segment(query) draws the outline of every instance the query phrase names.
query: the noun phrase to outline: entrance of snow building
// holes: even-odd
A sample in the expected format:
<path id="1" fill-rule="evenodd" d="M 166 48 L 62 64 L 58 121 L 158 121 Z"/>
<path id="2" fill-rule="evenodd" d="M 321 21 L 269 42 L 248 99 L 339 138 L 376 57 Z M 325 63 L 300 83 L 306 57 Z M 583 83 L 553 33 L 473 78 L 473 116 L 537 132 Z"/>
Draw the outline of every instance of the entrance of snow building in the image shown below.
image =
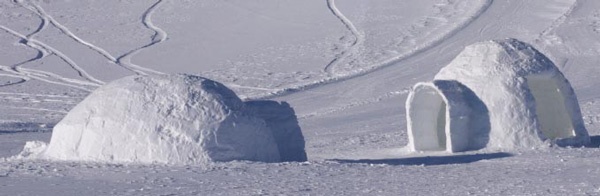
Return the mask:
<path id="1" fill-rule="evenodd" d="M 408 117 L 409 135 L 412 135 L 410 143 L 411 142 L 415 151 L 447 151 L 446 142 L 447 138 L 446 131 L 446 116 L 447 104 L 446 102 L 440 93 L 435 87 L 426 85 L 417 85 L 410 97 L 411 101 L 407 104 L 408 110 Z"/>
<path id="2" fill-rule="evenodd" d="M 564 95 L 556 81 L 549 77 L 535 76 L 527 76 L 527 82 L 529 89 L 535 100 L 536 116 L 541 130 L 544 137 L 550 139 L 570 138 L 575 136 L 573 124 L 567 109 Z"/>

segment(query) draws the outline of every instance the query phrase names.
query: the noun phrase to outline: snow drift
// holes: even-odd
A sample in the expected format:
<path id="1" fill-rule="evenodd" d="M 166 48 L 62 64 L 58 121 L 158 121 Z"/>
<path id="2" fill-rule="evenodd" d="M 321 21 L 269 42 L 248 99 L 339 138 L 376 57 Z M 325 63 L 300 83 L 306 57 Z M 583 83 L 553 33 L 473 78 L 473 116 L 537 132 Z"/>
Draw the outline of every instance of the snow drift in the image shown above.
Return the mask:
<path id="1" fill-rule="evenodd" d="M 46 149 L 40 151 L 39 148 L 45 148 L 43 144 L 31 143 L 24 149 L 25 154 L 36 154 L 41 158 L 56 160 L 150 163 L 183 164 L 203 164 L 214 161 L 248 160 L 270 162 L 280 161 L 281 157 L 273 132 L 281 132 L 276 128 L 270 129 L 264 119 L 257 115 L 264 107 L 254 106 L 248 109 L 245 103 L 240 100 L 235 93 L 220 83 L 196 76 L 181 74 L 177 75 L 149 76 L 132 76 L 114 81 L 96 90 L 68 113 L 66 117 L 54 127 L 52 138 Z M 296 141 L 295 153 L 304 153 L 304 141 L 297 122 L 290 106 L 286 105 L 289 109 L 276 112 L 292 120 L 280 126 L 280 130 L 290 126 L 293 131 L 284 131 L 279 137 L 296 136 L 290 140 Z M 305 153 L 303 159 L 297 157 L 293 160 L 306 161 Z"/>
<path id="2" fill-rule="evenodd" d="M 413 151 L 439 150 L 452 152 L 485 148 L 505 149 L 528 148 L 539 146 L 548 141 L 561 145 L 586 145 L 590 140 L 584 125 L 576 96 L 569 82 L 554 64 L 546 57 L 531 46 L 514 39 L 505 39 L 478 43 L 468 46 L 447 66 L 442 68 L 431 83 L 418 83 L 412 90 L 406 102 L 409 146 Z"/>

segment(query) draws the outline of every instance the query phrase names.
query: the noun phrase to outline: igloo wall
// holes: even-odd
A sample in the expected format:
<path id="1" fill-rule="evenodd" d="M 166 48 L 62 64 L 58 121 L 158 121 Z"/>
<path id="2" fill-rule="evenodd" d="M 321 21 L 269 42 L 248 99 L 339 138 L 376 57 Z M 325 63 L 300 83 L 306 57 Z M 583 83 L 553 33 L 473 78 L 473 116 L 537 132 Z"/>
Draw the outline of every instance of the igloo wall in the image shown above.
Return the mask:
<path id="1" fill-rule="evenodd" d="M 38 152 L 36 157 L 55 160 L 78 161 L 149 163 L 180 164 L 204 164 L 215 161 L 247 160 L 269 162 L 279 162 L 281 158 L 273 132 L 278 130 L 269 128 L 264 118 L 255 114 L 265 109 L 258 106 L 248 106 L 238 98 L 235 93 L 220 83 L 193 75 L 179 74 L 175 75 L 149 76 L 132 76 L 114 81 L 96 90 L 67 114 L 54 128 L 51 140 L 47 147 L 38 144 L 29 146 L 43 149 L 25 149 L 24 152 Z M 296 120 L 294 133 L 285 136 L 301 136 L 295 142 L 303 144 L 295 150 L 303 152 L 304 141 Z"/>
<path id="2" fill-rule="evenodd" d="M 305 142 L 297 117 L 293 108 L 286 102 L 281 102 L 265 100 L 261 100 L 259 101 L 251 101 L 245 102 L 246 108 L 252 112 L 252 114 L 265 120 L 267 126 L 272 132 L 279 151 L 281 161 L 287 162 L 292 161 L 300 162 L 307 161 L 307 155 L 305 151 Z"/>

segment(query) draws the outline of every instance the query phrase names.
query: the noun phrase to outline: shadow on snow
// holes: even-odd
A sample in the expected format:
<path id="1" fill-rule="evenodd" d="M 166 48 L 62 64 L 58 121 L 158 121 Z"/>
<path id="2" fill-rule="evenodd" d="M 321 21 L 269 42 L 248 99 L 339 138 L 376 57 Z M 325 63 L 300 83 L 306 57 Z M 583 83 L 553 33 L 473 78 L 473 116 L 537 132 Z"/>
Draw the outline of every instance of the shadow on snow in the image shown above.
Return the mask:
<path id="1" fill-rule="evenodd" d="M 42 123 L 20 122 L 10 122 L 8 123 L 0 123 L 0 135 L 5 134 L 26 133 L 50 132 L 51 131 L 55 124 L 51 123 Z"/>
<path id="2" fill-rule="evenodd" d="M 597 136 L 590 136 L 590 143 L 584 147 L 591 148 L 600 148 L 600 135 L 595 135 Z"/>
<path id="3" fill-rule="evenodd" d="M 442 156 L 413 157 L 408 158 L 388 159 L 362 159 L 358 160 L 340 159 L 334 159 L 328 160 L 342 163 L 351 163 L 374 164 L 399 165 L 423 165 L 427 166 L 438 165 L 461 164 L 470 163 L 479 161 L 511 157 L 513 155 L 509 153 L 499 152 L 497 153 L 475 154 L 464 155 Z"/>

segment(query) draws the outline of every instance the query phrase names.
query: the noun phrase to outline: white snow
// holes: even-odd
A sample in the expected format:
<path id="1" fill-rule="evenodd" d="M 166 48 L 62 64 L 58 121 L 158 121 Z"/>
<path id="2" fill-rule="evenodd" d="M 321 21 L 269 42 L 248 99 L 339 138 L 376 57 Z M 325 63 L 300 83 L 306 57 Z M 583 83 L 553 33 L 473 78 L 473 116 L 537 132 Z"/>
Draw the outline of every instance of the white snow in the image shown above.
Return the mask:
<path id="1" fill-rule="evenodd" d="M 435 85 L 417 85 L 407 100 L 407 122 L 411 150 L 434 150 L 438 148 L 452 152 L 485 147 L 504 150 L 534 148 L 544 146 L 543 141 L 547 139 L 556 141 L 562 145 L 586 145 L 590 140 L 583 121 L 576 95 L 569 82 L 552 62 L 530 45 L 514 39 L 479 42 L 468 46 L 447 66 L 441 69 L 434 79 Z"/>
<path id="2" fill-rule="evenodd" d="M 263 119 L 252 115 L 245 109 L 244 104 L 233 92 L 220 83 L 200 77 L 191 75 L 178 74 L 176 75 L 144 76 L 132 76 L 117 80 L 97 89 L 68 113 L 53 129 L 52 139 L 45 150 L 35 157 L 53 160 L 88 161 L 116 163 L 128 162 L 133 163 L 196 164 L 205 164 L 216 161 L 247 160 L 270 162 L 280 161 L 278 149 L 270 129 L 266 125 Z M 26 147 L 25 152 L 35 151 Z"/>
<path id="3" fill-rule="evenodd" d="M 207 165 L 128 164 L 0 158 L 0 195 L 543 195 L 599 195 L 600 131 L 600 66 L 600 1 L 586 0 L 469 1 L 451 0 L 400 1 L 396 0 L 177 0 L 100 1 L 96 0 L 20 0 L 16 1 L 0 1 L 0 157 L 35 154 L 51 141 L 53 126 L 88 95 L 101 85 L 126 76 L 150 74 L 156 72 L 200 75 L 222 83 L 236 92 L 252 115 L 263 118 L 268 128 L 283 127 L 279 133 L 272 129 L 281 159 L 301 160 L 306 154 L 307 162 L 266 163 L 242 161 L 218 162 Z M 447 65 L 467 46 L 481 41 L 502 39 L 510 36 L 530 44 L 549 58 L 569 81 L 577 95 L 584 123 L 592 141 L 587 147 L 516 149 L 506 153 L 484 148 L 489 142 L 478 144 L 482 150 L 452 153 L 444 151 L 409 152 L 408 143 L 405 100 L 415 84 L 432 80 L 442 67 Z M 424 83 L 439 91 L 451 102 L 461 98 L 451 96 L 458 81 Z M 279 135 L 297 135 L 300 127 L 305 142 L 303 154 L 301 139 L 289 141 Z M 526 78 L 530 85 L 540 87 L 534 78 Z M 565 121 L 559 120 L 553 127 L 562 129 Z M 548 97 L 563 98 L 558 93 L 548 93 Z M 27 141 L 41 141 L 27 144 L 28 151 L 22 151 Z M 469 110 L 470 116 L 477 116 L 476 110 Z M 551 116 L 547 119 L 566 119 L 560 116 Z M 274 102 L 255 100 L 266 97 Z"/>

